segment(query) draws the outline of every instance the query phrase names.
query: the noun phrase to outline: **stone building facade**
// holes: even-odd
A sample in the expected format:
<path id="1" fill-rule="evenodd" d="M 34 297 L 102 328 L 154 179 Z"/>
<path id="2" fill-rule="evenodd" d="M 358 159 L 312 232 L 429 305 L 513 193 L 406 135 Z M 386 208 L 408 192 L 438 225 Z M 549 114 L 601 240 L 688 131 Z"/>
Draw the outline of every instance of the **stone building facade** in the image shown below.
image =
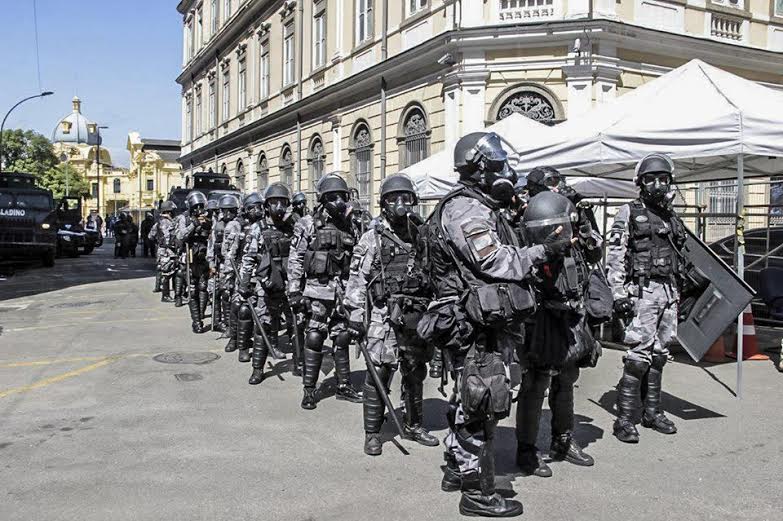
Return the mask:
<path id="1" fill-rule="evenodd" d="M 514 111 L 544 122 L 557 123 L 625 93 L 695 57 L 775 88 L 783 85 L 783 0 L 181 0 L 176 9 L 183 15 L 183 65 L 177 80 L 182 88 L 182 165 L 184 173 L 206 170 L 227 172 L 244 191 L 256 190 L 280 179 L 296 190 L 312 192 L 315 181 L 326 172 L 341 171 L 369 205 L 383 177 L 454 143 L 463 133 L 478 130 Z"/>

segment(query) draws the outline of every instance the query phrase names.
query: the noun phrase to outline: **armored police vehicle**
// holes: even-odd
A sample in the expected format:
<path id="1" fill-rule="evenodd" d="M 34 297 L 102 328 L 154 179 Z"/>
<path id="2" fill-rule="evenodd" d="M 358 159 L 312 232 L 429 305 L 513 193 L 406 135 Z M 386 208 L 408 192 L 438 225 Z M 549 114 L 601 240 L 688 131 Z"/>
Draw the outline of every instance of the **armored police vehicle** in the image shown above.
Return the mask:
<path id="1" fill-rule="evenodd" d="M 54 266 L 57 243 L 57 217 L 53 197 L 51 191 L 36 186 L 35 177 L 30 173 L 0 173 L 0 261 L 41 259 L 46 267 Z"/>

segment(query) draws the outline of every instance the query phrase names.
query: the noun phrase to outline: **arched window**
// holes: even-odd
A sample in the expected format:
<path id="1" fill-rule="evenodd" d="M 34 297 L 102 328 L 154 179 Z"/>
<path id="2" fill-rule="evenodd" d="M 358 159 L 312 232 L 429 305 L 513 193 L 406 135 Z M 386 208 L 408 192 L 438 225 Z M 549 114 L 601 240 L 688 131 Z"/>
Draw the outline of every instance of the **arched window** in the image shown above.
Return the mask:
<path id="1" fill-rule="evenodd" d="M 263 152 L 259 154 L 257 176 L 257 190 L 260 192 L 266 189 L 269 183 L 269 171 L 268 162 L 265 154 Z"/>
<path id="2" fill-rule="evenodd" d="M 121 181 L 118 177 L 113 180 L 113 193 L 121 193 Z"/>
<path id="3" fill-rule="evenodd" d="M 243 164 L 241 160 L 238 160 L 236 168 L 236 185 L 240 191 L 244 191 L 246 187 L 245 186 L 245 177 L 244 168 Z"/>
<path id="4" fill-rule="evenodd" d="M 323 144 L 319 136 L 315 136 L 311 141 L 308 153 L 309 179 L 310 178 L 311 191 L 315 192 L 316 182 L 323 176 L 324 172 L 326 155 L 325 156 Z"/>
<path id="5" fill-rule="evenodd" d="M 228 169 L 226 164 L 223 164 L 221 168 L 221 174 L 227 176 L 228 174 Z"/>
<path id="6" fill-rule="evenodd" d="M 429 156 L 429 143 L 431 131 L 428 127 L 427 118 L 422 108 L 418 105 L 414 104 L 404 111 L 398 129 L 398 136 L 397 141 L 400 154 L 399 162 L 401 168 L 405 168 L 422 160 Z"/>
<path id="7" fill-rule="evenodd" d="M 493 106 L 491 117 L 498 121 L 505 118 L 514 113 L 518 113 L 539 122 L 551 124 L 563 120 L 563 112 L 559 103 L 553 95 L 545 88 L 532 84 L 515 87 L 503 93 Z"/>
<path id="8" fill-rule="evenodd" d="M 371 134 L 369 128 L 366 123 L 360 122 L 355 127 L 351 137 L 351 144 L 349 151 L 351 158 L 351 172 L 356 181 L 357 187 L 359 194 L 359 200 L 363 208 L 369 208 L 372 189 L 372 175 L 373 143 Z"/>
<path id="9" fill-rule="evenodd" d="M 282 151 L 279 165 L 280 169 L 280 176 L 281 182 L 291 188 L 293 180 L 293 164 L 291 148 L 285 144 Z"/>

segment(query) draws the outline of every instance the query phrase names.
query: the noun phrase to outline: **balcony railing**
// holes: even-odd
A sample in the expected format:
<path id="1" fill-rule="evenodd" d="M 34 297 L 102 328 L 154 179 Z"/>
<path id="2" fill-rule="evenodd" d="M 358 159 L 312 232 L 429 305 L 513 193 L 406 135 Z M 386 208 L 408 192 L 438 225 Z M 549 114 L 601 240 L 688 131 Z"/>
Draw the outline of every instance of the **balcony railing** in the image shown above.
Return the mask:
<path id="1" fill-rule="evenodd" d="M 739 42 L 743 41 L 743 24 L 742 20 L 724 16 L 716 13 L 712 13 L 711 26 L 711 36 L 720 39 Z"/>
<path id="2" fill-rule="evenodd" d="M 502 22 L 519 22 L 534 21 L 554 18 L 557 13 L 557 8 L 559 3 L 554 0 L 499 0 L 499 20 Z"/>

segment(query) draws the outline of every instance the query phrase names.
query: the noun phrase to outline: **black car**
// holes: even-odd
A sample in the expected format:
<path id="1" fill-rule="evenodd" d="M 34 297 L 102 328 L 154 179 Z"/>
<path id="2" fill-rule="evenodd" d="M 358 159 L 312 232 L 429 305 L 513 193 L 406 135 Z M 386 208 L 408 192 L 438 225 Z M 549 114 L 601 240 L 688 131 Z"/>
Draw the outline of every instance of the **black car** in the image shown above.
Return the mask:
<path id="1" fill-rule="evenodd" d="M 783 268 L 783 230 L 783 226 L 774 226 L 767 228 L 758 228 L 745 231 L 744 278 L 752 288 L 758 292 L 759 276 L 760 270 L 767 267 Z M 730 266 L 734 267 L 735 245 L 735 236 L 731 235 L 713 243 L 708 246 Z M 772 254 L 764 258 L 770 251 Z"/>
<path id="2" fill-rule="evenodd" d="M 54 266 L 57 243 L 57 219 L 51 191 L 37 187 L 34 175 L 25 173 L 2 173 L 0 177 L 0 261 L 6 261 L 24 259 L 41 259 L 46 267 Z"/>

